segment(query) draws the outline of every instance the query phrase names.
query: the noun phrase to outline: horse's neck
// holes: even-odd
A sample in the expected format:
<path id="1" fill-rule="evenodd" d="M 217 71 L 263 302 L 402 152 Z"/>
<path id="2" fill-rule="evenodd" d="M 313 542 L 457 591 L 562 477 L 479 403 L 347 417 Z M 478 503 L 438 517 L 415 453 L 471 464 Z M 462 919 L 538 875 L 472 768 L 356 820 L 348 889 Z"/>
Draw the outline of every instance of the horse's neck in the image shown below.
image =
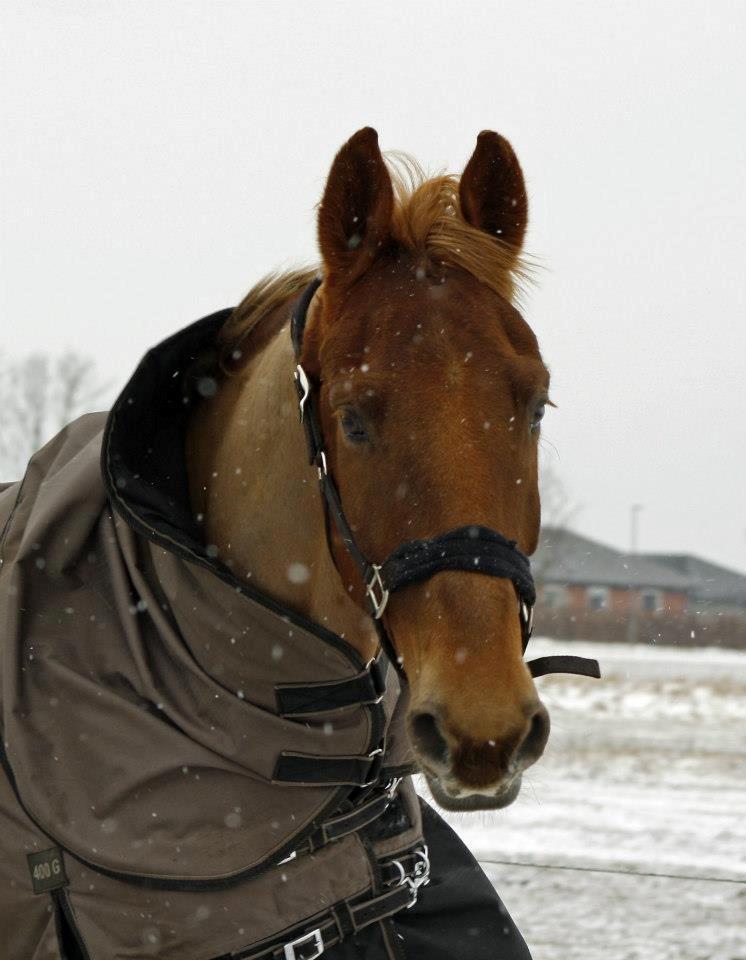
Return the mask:
<path id="1" fill-rule="evenodd" d="M 377 641 L 369 620 L 349 598 L 330 557 L 327 544 L 324 517 L 315 469 L 307 464 L 305 440 L 298 418 L 297 399 L 292 379 L 294 362 L 289 333 L 286 326 L 250 361 L 240 375 L 223 381 L 216 395 L 197 410 L 190 425 L 187 442 L 187 458 L 193 508 L 203 528 L 205 539 L 239 578 L 249 580 L 255 587 L 349 640 L 366 659 L 374 653 Z"/>

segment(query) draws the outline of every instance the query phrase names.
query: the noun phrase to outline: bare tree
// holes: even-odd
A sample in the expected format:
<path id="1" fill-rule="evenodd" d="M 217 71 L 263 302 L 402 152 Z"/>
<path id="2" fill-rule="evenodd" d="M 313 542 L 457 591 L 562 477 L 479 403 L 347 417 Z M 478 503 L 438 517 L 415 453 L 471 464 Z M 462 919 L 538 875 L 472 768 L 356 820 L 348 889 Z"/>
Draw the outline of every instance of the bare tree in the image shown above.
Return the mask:
<path id="1" fill-rule="evenodd" d="M 573 500 L 564 482 L 555 467 L 544 460 L 541 466 L 540 477 L 541 512 L 542 524 L 549 527 L 564 529 L 568 528 L 580 510 L 580 505 Z"/>
<path id="2" fill-rule="evenodd" d="M 541 516 L 542 530 L 550 527 L 556 530 L 568 530 L 582 507 L 573 500 L 565 484 L 555 466 L 547 462 L 546 457 L 542 457 L 540 471 Z M 557 547 L 541 542 L 539 548 L 532 558 L 531 562 L 534 579 L 539 592 L 543 589 L 546 571 L 551 564 L 553 550 Z"/>
<path id="3" fill-rule="evenodd" d="M 97 381 L 92 361 L 70 350 L 56 358 L 42 352 L 31 354 L 19 360 L 12 360 L 0 354 L 0 480 L 15 479 L 22 474 L 30 456 L 59 430 L 78 415 L 92 409 L 99 403 L 106 388 Z"/>

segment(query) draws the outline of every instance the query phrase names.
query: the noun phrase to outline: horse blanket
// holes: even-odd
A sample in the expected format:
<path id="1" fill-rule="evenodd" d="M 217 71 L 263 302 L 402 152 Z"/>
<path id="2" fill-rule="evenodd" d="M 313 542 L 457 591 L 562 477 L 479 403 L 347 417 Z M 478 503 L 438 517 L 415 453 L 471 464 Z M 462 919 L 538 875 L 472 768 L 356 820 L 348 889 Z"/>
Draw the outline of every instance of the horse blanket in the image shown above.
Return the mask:
<path id="1" fill-rule="evenodd" d="M 22 481 L 0 487 L 0 956 L 9 960 L 224 960 L 346 958 L 509 960 L 529 957 L 525 944 L 478 865 L 443 820 L 416 797 L 410 775 L 414 769 L 403 725 L 405 695 L 383 656 L 367 665 L 345 641 L 241 582 L 204 542 L 189 505 L 183 442 L 191 399 L 183 373 L 211 348 L 229 309 L 194 323 L 149 351 L 109 413 L 88 415 L 65 428 L 32 458 Z"/>

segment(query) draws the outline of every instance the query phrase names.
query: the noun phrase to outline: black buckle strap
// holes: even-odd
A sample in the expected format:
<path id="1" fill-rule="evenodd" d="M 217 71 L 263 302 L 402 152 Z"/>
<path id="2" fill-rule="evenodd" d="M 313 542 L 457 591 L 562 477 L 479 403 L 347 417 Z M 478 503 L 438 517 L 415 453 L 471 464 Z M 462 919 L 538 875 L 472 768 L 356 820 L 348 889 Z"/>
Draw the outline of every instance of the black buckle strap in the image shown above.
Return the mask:
<path id="1" fill-rule="evenodd" d="M 382 881 L 384 885 L 389 885 L 402 882 L 402 878 L 408 876 L 418 876 L 424 867 L 428 868 L 424 872 L 429 873 L 429 861 L 426 847 L 421 845 L 400 855 L 396 858 L 379 864 Z"/>
<path id="2" fill-rule="evenodd" d="M 383 920 L 412 905 L 412 892 L 407 884 L 402 884 L 382 894 L 358 903 L 343 902 L 314 921 L 310 930 L 308 922 L 285 935 L 290 938 L 230 955 L 233 960 L 315 960 L 327 950 L 373 923 Z"/>
<path id="3" fill-rule="evenodd" d="M 374 791 L 364 794 L 369 798 L 356 804 L 349 800 L 345 801 L 342 810 L 323 822 L 289 854 L 277 861 L 277 866 L 296 859 L 299 855 L 305 855 L 316 852 L 329 844 L 361 831 L 384 815 L 394 800 L 403 777 L 395 775 Z"/>
<path id="4" fill-rule="evenodd" d="M 303 716 L 354 705 L 380 703 L 385 693 L 386 687 L 385 679 L 387 663 L 382 656 L 371 662 L 368 669 L 350 678 L 332 682 L 277 684 L 275 688 L 279 713 L 282 717 Z"/>
<path id="5" fill-rule="evenodd" d="M 395 883 L 400 886 L 406 886 L 410 889 L 411 899 L 408 909 L 415 905 L 417 901 L 420 887 L 427 885 L 430 881 L 430 867 L 429 851 L 427 845 L 423 843 L 401 854 L 393 860 L 379 864 L 384 883 L 388 885 Z"/>
<path id="6" fill-rule="evenodd" d="M 391 802 L 391 798 L 387 792 L 376 796 L 364 803 L 346 812 L 333 817 L 326 821 L 315 831 L 310 835 L 303 849 L 308 852 L 313 852 L 329 843 L 336 841 L 361 830 L 384 814 Z"/>
<path id="7" fill-rule="evenodd" d="M 332 786 L 347 785 L 365 787 L 374 785 L 380 777 L 383 764 L 383 748 L 378 748 L 366 756 L 341 756 L 329 757 L 286 752 L 282 752 L 278 758 L 273 775 L 273 782 L 290 783 L 301 785 L 315 785 Z"/>

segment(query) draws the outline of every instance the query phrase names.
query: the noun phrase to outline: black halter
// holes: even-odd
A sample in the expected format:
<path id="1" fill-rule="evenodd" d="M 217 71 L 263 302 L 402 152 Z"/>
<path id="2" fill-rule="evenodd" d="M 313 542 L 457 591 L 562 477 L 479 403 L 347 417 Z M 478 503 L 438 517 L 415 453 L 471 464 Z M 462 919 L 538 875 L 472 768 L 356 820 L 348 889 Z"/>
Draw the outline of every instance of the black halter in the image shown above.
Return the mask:
<path id="1" fill-rule="evenodd" d="M 429 578 L 436 573 L 447 570 L 469 571 L 511 580 L 516 592 L 524 653 L 532 632 L 533 610 L 536 597 L 529 559 L 517 548 L 516 542 L 489 528 L 477 525 L 467 526 L 449 531 L 434 538 L 408 541 L 397 548 L 380 564 L 369 562 L 360 550 L 344 513 L 337 488 L 329 472 L 314 390 L 301 364 L 301 357 L 308 307 L 322 281 L 318 276 L 305 289 L 295 306 L 291 322 L 291 335 L 297 364 L 294 377 L 298 394 L 300 418 L 305 430 L 310 463 L 317 468 L 327 519 L 331 517 L 346 548 L 360 570 L 371 611 L 383 649 L 400 674 L 404 676 L 401 664 L 382 619 L 390 594 L 403 587 Z M 559 672 L 601 677 L 598 661 L 575 656 L 547 656 L 527 662 L 533 677 Z"/>

